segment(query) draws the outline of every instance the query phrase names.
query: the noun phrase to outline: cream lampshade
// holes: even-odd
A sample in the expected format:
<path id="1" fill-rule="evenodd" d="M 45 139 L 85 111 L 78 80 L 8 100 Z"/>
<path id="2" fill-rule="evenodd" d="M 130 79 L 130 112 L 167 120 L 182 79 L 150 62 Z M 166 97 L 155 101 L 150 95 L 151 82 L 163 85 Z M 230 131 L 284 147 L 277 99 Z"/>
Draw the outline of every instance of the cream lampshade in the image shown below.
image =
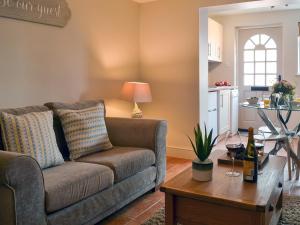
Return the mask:
<path id="1" fill-rule="evenodd" d="M 150 86 L 148 83 L 136 82 L 125 82 L 122 88 L 121 95 L 123 99 L 132 102 L 134 102 L 134 108 L 132 114 L 132 118 L 142 118 L 142 112 L 139 107 L 137 103 L 143 103 L 152 102 L 152 97 L 151 93 Z"/>

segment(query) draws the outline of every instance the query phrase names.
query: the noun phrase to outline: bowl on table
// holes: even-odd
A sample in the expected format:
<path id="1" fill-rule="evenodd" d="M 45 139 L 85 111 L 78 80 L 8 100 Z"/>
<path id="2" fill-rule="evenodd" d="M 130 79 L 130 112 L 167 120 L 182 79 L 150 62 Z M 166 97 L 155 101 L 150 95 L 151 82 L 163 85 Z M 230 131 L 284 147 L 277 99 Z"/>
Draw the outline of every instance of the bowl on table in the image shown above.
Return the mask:
<path id="1" fill-rule="evenodd" d="M 246 101 L 251 105 L 256 105 L 258 102 L 258 98 L 256 97 L 249 97 L 251 98 L 247 98 Z"/>

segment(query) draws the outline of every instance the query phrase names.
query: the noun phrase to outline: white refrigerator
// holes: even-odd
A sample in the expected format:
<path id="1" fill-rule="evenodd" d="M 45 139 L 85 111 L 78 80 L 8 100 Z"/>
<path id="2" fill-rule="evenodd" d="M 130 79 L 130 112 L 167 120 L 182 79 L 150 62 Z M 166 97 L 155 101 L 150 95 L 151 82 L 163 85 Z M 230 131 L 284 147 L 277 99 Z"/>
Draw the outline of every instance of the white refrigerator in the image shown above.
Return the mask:
<path id="1" fill-rule="evenodd" d="M 218 134 L 218 92 L 216 91 L 212 92 L 209 92 L 208 95 L 208 117 L 207 126 L 208 130 L 214 129 L 213 130 L 213 138 L 215 138 Z"/>
<path id="2" fill-rule="evenodd" d="M 239 107 L 239 93 L 238 89 L 233 89 L 231 92 L 231 132 L 232 134 L 236 134 L 238 131 L 238 125 Z"/>

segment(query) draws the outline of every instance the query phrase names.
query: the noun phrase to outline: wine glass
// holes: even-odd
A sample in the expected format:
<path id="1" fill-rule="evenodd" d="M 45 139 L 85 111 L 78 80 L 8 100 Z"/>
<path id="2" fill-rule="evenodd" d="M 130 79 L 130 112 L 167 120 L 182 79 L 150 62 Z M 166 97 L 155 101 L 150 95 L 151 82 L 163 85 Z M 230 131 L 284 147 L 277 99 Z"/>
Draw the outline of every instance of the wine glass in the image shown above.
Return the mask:
<path id="1" fill-rule="evenodd" d="M 228 131 L 225 138 L 225 145 L 229 153 L 232 160 L 232 170 L 227 172 L 226 171 L 226 175 L 232 177 L 236 177 L 240 176 L 240 173 L 237 171 L 235 171 L 234 162 L 235 164 L 235 158 L 238 152 L 242 147 L 242 143 L 239 132 L 238 131 L 236 135 L 232 135 L 231 132 Z"/>

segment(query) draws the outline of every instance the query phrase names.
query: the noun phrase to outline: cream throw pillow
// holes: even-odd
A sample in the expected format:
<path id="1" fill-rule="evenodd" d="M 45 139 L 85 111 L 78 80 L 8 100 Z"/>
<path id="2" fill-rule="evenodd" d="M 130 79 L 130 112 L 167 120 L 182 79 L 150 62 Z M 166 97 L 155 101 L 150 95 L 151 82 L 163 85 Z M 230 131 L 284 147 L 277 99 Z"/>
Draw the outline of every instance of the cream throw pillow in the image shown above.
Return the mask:
<path id="1" fill-rule="evenodd" d="M 4 145 L 5 150 L 15 152 L 22 153 L 30 156 L 36 159 L 42 169 L 47 168 L 52 166 L 56 166 L 64 163 L 63 158 L 58 148 L 53 127 L 53 115 L 52 111 L 47 111 L 45 112 L 34 112 L 21 115 L 14 115 L 3 112 L 1 113 L 0 120 L 2 133 L 2 137 Z"/>
<path id="2" fill-rule="evenodd" d="M 74 110 L 64 109 L 56 110 L 58 116 L 59 116 L 64 132 L 67 144 L 69 149 L 70 155 L 70 159 L 74 160 L 82 156 L 86 155 L 103 150 L 112 148 L 112 145 L 109 139 L 107 132 L 104 116 L 104 105 L 102 104 L 97 105 L 97 106 L 79 110 Z"/>

